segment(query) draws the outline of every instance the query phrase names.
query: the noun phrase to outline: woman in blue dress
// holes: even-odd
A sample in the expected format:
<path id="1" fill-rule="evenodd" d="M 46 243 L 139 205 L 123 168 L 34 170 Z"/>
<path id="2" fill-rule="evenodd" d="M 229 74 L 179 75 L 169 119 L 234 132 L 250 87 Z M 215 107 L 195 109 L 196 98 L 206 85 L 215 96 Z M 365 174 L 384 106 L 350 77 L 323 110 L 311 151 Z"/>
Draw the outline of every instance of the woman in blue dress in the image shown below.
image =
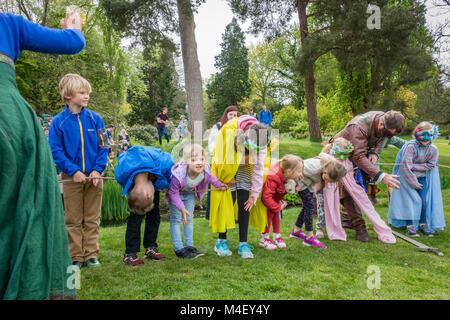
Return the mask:
<path id="1" fill-rule="evenodd" d="M 49 28 L 33 23 L 20 16 L 0 12 L 0 242 L 2 246 L 0 253 L 0 299 L 43 299 L 76 298 L 76 281 L 71 281 L 73 274 L 64 219 L 64 212 L 54 164 L 46 137 L 34 111 L 19 93 L 16 82 L 14 64 L 22 50 L 58 54 L 74 54 L 85 48 L 85 39 L 81 30 L 82 22 L 78 14 L 66 10 L 66 18 L 61 21 L 62 30 Z"/>

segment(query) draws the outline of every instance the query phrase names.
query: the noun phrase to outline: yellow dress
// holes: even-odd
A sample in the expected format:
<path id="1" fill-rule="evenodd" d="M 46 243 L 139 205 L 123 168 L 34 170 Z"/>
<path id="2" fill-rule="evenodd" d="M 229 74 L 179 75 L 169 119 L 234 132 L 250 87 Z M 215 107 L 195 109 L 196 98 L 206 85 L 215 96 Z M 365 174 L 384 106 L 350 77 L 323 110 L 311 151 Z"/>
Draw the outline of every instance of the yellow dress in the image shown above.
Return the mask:
<path id="1" fill-rule="evenodd" d="M 238 127 L 238 118 L 234 118 L 226 123 L 219 132 L 216 139 L 211 170 L 216 177 L 223 182 L 227 183 L 232 180 L 236 173 L 241 162 L 244 152 L 244 147 L 235 149 L 234 144 Z M 211 192 L 210 223 L 213 232 L 220 233 L 226 232 L 229 229 L 235 228 L 235 220 L 237 220 L 238 210 L 237 202 L 233 204 L 230 188 L 224 191 L 215 190 Z M 261 201 L 262 190 L 255 205 L 251 210 L 249 224 L 260 232 L 264 231 L 267 224 L 267 210 Z M 270 147 L 269 145 L 264 163 L 264 174 L 263 183 L 264 183 L 270 164 Z"/>

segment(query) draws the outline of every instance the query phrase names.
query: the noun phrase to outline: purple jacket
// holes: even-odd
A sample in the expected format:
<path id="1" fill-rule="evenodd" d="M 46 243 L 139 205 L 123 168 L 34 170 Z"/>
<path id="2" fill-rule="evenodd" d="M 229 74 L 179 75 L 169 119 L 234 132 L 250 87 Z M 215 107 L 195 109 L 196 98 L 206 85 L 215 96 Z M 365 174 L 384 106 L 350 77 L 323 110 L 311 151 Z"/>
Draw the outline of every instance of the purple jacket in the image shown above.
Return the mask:
<path id="1" fill-rule="evenodd" d="M 166 200 L 172 202 L 180 211 L 185 208 L 185 207 L 180 197 L 179 192 L 185 188 L 187 184 L 187 165 L 180 161 L 173 166 L 171 170 L 172 176 L 170 187 L 166 196 Z M 222 182 L 216 177 L 211 173 L 211 169 L 209 165 L 205 163 L 204 178 L 200 184 L 196 186 L 198 201 L 200 202 L 209 184 L 213 185 L 217 188 L 221 186 Z"/>

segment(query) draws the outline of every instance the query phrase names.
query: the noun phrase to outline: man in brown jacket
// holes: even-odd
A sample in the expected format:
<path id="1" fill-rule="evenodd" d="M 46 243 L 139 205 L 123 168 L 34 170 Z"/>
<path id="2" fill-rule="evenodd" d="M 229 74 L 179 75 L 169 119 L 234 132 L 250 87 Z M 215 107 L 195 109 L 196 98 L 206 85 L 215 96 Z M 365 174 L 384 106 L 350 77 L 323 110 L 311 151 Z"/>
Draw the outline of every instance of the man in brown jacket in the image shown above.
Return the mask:
<path id="1" fill-rule="evenodd" d="M 334 138 L 342 137 L 350 141 L 354 147 L 353 152 L 349 155 L 349 160 L 372 178 L 375 183 L 383 182 L 389 187 L 398 189 L 399 185 L 398 176 L 385 173 L 374 166 L 377 161 L 382 148 L 384 139 L 391 138 L 399 133 L 403 130 L 405 121 L 404 117 L 400 112 L 396 111 L 383 112 L 381 111 L 372 111 L 357 116 L 350 121 L 343 130 L 336 134 Z M 369 238 L 364 220 L 360 210 L 346 191 L 344 186 L 341 193 L 341 203 L 348 214 L 349 221 L 351 226 L 356 232 L 356 239 L 363 242 L 368 242 Z"/>

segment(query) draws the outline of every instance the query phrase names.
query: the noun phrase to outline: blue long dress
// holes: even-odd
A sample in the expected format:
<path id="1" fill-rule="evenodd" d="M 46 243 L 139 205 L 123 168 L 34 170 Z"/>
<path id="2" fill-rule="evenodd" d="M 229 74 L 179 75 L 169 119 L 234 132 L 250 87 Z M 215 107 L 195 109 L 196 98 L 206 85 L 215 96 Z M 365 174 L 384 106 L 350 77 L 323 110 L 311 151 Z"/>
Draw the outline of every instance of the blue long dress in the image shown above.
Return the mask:
<path id="1" fill-rule="evenodd" d="M 410 184 L 404 170 L 401 170 L 400 165 L 394 165 L 393 174 L 399 175 L 400 185 L 400 189 L 393 189 L 389 207 L 388 218 L 389 224 L 397 228 L 412 224 L 417 227 L 422 222 L 427 224 L 433 231 L 442 230 L 446 226 L 445 221 L 438 166 L 437 165 L 431 170 L 427 170 L 425 177 L 419 180 L 424 182 L 423 186 L 423 190 L 419 191 L 424 195 L 419 194 L 418 190 L 412 187 Z M 417 155 L 419 151 L 420 145 L 416 140 L 411 140 L 404 145 L 398 154 L 395 162 L 404 165 L 404 155 L 407 148 L 414 148 Z M 429 146 L 437 153 L 437 148 L 433 145 Z"/>

